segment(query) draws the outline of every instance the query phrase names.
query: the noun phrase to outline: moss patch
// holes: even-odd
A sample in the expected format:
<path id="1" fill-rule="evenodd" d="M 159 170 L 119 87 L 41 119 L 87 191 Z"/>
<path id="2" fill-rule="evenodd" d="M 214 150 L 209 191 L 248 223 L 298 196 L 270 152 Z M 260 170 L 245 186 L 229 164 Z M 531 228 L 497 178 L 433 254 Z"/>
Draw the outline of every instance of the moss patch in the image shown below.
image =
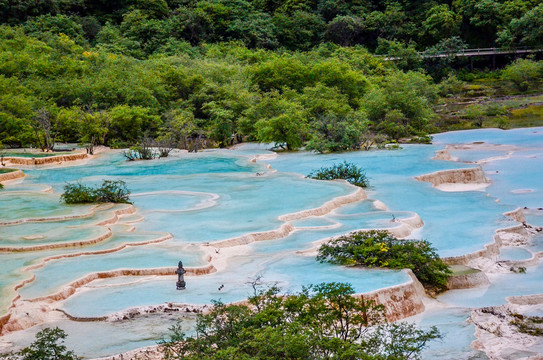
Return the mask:
<path id="1" fill-rule="evenodd" d="M 468 275 L 478 273 L 481 271 L 467 266 L 461 265 L 451 265 L 450 268 L 452 272 L 452 276 L 457 276 Z"/>
<path id="2" fill-rule="evenodd" d="M 510 323 L 515 326 L 516 326 L 519 332 L 534 336 L 543 336 L 543 317 L 535 316 L 528 316 L 516 313 L 510 314 L 514 319 Z"/>
<path id="3" fill-rule="evenodd" d="M 540 104 L 528 106 L 524 108 L 511 110 L 511 114 L 508 118 L 511 127 L 524 127 L 543 126 L 543 105 Z"/>

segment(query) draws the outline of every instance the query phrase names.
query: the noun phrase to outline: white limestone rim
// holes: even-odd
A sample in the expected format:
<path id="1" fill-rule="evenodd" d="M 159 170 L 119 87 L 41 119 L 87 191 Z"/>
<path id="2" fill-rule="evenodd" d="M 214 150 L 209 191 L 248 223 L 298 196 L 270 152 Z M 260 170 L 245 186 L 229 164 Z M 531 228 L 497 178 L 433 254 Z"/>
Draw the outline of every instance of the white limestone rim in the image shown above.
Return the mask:
<path id="1" fill-rule="evenodd" d="M 413 289 L 413 291 L 419 298 L 416 306 L 422 307 L 423 312 L 427 305 L 425 292 L 422 286 L 413 274 L 410 269 L 405 269 L 404 272 L 409 275 L 410 279 L 405 283 L 392 286 L 364 293 L 355 294 L 354 296 L 361 296 L 367 298 L 379 299 L 380 295 L 388 292 L 401 291 L 408 288 Z M 108 356 L 95 359 L 93 360 L 116 360 L 121 358 L 138 358 L 150 360 L 163 360 L 163 354 L 160 349 L 160 345 L 153 345 L 146 347 L 140 348 L 129 351 L 122 354 Z M 187 308 L 193 311 L 205 312 L 210 309 L 207 305 L 201 306 L 196 306 L 188 304 L 182 304 L 168 303 L 157 306 L 170 307 L 178 307 L 182 311 Z M 156 307 L 156 305 L 151 307 L 144 307 L 128 309 L 128 313 L 132 312 L 133 316 L 138 316 L 140 311 L 145 312 Z M 125 315 L 122 313 L 117 314 L 113 314 L 111 318 L 114 319 Z M 232 303 L 237 304 L 246 303 L 246 301 Z M 416 314 L 409 314 L 410 317 Z M 415 313 L 421 313 L 416 310 Z"/>
<path id="2" fill-rule="evenodd" d="M 492 184 L 488 183 L 479 183 L 463 184 L 449 183 L 445 183 L 437 186 L 435 186 L 435 188 L 441 191 L 446 192 L 455 192 L 478 191 L 482 191 L 486 189 L 486 188 Z"/>
<path id="3" fill-rule="evenodd" d="M 466 255 L 444 259 L 456 263 L 460 263 L 466 265 L 473 265 L 485 258 L 495 263 L 501 247 L 503 243 L 502 236 L 505 233 L 514 232 L 519 233 L 524 232 L 527 239 L 531 235 L 525 230 L 526 220 L 522 209 L 520 207 L 514 210 L 502 214 L 507 216 L 518 222 L 519 225 L 495 230 L 495 234 L 493 237 L 493 242 L 486 244 L 484 249 Z M 485 331 L 478 327 L 476 327 L 475 335 L 477 339 L 471 345 L 472 348 L 484 351 L 491 358 L 501 358 L 500 353 L 502 349 L 523 340 L 520 349 L 527 345 L 530 341 L 527 342 L 522 339 L 514 339 L 513 343 L 507 339 L 500 337 L 489 349 L 484 343 Z M 505 155 L 492 157 L 473 162 L 466 162 L 481 165 L 489 162 L 506 159 L 510 158 L 519 148 L 512 146 L 494 145 L 484 144 L 488 146 L 478 148 L 489 150 L 508 151 Z M 536 253 L 532 252 L 532 257 L 524 260 L 506 261 L 500 261 L 499 263 L 509 266 L 533 266 L 538 265 L 543 257 L 543 251 Z M 452 157 L 449 150 L 454 149 L 469 149 L 474 147 L 467 145 L 447 145 L 445 149 L 436 152 L 435 159 L 459 162 L 458 158 Z M 505 298 L 509 304 L 532 302 L 543 303 L 543 294 L 537 295 L 517 296 Z M 443 191 L 451 190 L 456 191 L 464 191 L 481 190 L 490 184 L 481 183 L 470 186 L 455 186 L 453 185 L 441 186 L 436 187 Z M 489 274 L 484 269 L 483 272 Z M 537 357 L 538 360 L 543 357 Z"/>
<path id="4" fill-rule="evenodd" d="M 99 278 L 100 274 L 87 274 L 86 276 L 71 283 L 67 286 L 64 286 L 62 290 L 52 295 L 27 301 L 24 303 L 47 303 L 51 301 L 65 300 L 65 299 L 73 294 L 80 287 L 76 285 L 82 281 L 88 284 L 96 278 Z M 212 253 L 208 251 L 208 258 L 209 264 L 204 271 L 204 269 L 194 268 L 195 272 L 202 272 L 202 274 L 221 270 L 227 266 L 227 260 L 230 256 L 229 255 L 239 255 L 248 250 L 247 246 L 236 246 L 231 248 L 224 248 L 220 255 L 227 255 L 226 257 L 221 257 L 223 261 L 214 261 Z M 120 273 L 119 276 L 134 276 L 135 273 L 139 272 L 143 272 L 142 276 L 155 276 L 159 274 L 150 274 L 157 271 L 166 273 L 158 275 L 170 275 L 174 273 L 175 268 L 165 268 L 163 269 L 121 269 L 110 271 L 110 273 Z M 411 228 L 411 225 L 418 226 L 422 226 L 422 222 L 419 216 L 416 214 L 409 219 L 404 219 L 405 223 L 404 223 L 397 228 L 408 226 L 407 227 Z M 403 286 L 408 283 L 405 283 L 381 289 L 380 290 L 384 291 L 389 288 L 393 289 L 397 286 Z M 26 306 L 22 306 L 22 311 Z M 15 301 L 20 299 L 15 299 L 14 304 L 15 306 Z M 149 274 L 145 274 L 145 272 L 149 272 Z M 101 272 L 105 273 L 109 272 Z"/>
<path id="5" fill-rule="evenodd" d="M 364 228 L 356 229 L 342 235 L 332 237 L 328 237 L 312 242 L 310 248 L 298 251 L 295 253 L 305 256 L 316 256 L 318 252 L 318 248 L 323 244 L 343 236 L 358 232 L 365 232 L 377 230 L 386 231 L 397 238 L 404 239 L 411 235 L 413 231 L 424 226 L 424 224 L 421 218 L 418 214 L 414 213 L 411 217 L 403 219 L 396 219 L 397 226 L 389 228 Z"/>
<path id="6" fill-rule="evenodd" d="M 523 149 L 513 145 L 489 144 L 491 143 L 473 144 L 447 144 L 444 149 L 437 150 L 434 157 L 431 159 L 457 162 L 461 162 L 469 164 L 477 164 L 481 165 L 489 162 L 506 159 L 510 158 L 514 153 Z M 485 150 L 506 152 L 506 154 L 478 160 L 479 161 L 462 161 L 457 157 L 451 155 L 450 150 Z"/>
<path id="7" fill-rule="evenodd" d="M 478 259 L 487 259 L 495 263 L 502 263 L 511 266 L 534 266 L 538 265 L 543 257 L 543 251 L 535 253 L 531 251 L 532 255 L 529 259 L 521 260 L 502 260 L 498 261 L 497 257 L 500 249 L 503 245 L 503 235 L 510 233 L 517 234 L 527 242 L 532 236 L 526 229 L 532 228 L 525 220 L 523 209 L 519 207 L 517 209 L 503 213 L 503 215 L 511 218 L 519 224 L 508 227 L 496 229 L 493 237 L 493 241 L 484 245 L 484 249 L 458 256 L 448 257 L 442 259 L 450 265 L 459 264 L 474 267 L 488 273 L 488 269 L 483 269 L 475 263 Z"/>
<path id="8" fill-rule="evenodd" d="M 365 192 L 357 187 L 354 193 L 338 197 L 326 203 L 321 207 L 307 211 L 291 214 L 292 218 L 302 218 L 308 216 L 312 216 L 316 213 L 327 213 L 341 205 L 366 198 Z M 107 205 L 98 205 L 93 207 L 89 213 L 72 216 L 22 219 L 4 224 L 2 225 L 12 225 L 27 222 L 35 222 L 64 220 L 74 218 L 89 217 L 93 216 L 98 208 Z M 99 273 L 91 273 L 76 281 L 64 286 L 62 290 L 52 295 L 33 300 L 37 302 L 51 301 L 54 297 L 65 297 L 61 294 L 71 294 L 75 284 L 79 282 L 98 277 Z M 171 268 L 163 269 L 123 269 L 115 270 L 112 272 L 126 272 L 132 274 L 139 272 L 155 272 L 166 271 L 169 275 Z M 193 269 L 187 268 L 188 272 L 193 272 L 197 274 L 201 272 L 207 273 L 216 271 L 216 269 L 211 263 L 204 269 L 197 268 Z M 119 217 L 116 212 L 114 218 L 103 221 L 96 225 L 104 225 L 118 223 Z M 15 291 L 29 282 L 35 280 L 35 274 L 15 286 Z M 15 309 L 17 302 L 21 299 L 18 293 L 12 301 L 11 309 Z M 47 262 L 54 259 L 48 258 L 36 266 L 30 266 L 27 270 L 42 266 Z M 131 213 L 137 211 L 133 205 L 129 205 L 127 209 L 122 209 L 123 214 L 127 210 Z M 125 243 L 117 248 L 107 251 L 117 251 L 125 247 Z M 216 200 L 215 194 L 205 194 L 213 197 L 212 201 Z M 95 252 L 83 252 L 76 255 L 90 254 Z M 211 262 L 212 256 L 207 256 L 208 261 Z M 162 241 L 170 237 L 170 235 L 158 241 Z M 287 227 L 292 226 L 288 223 L 284 223 Z M 257 237 L 263 235 L 256 233 Z M 10 310 L 8 317 L 12 314 Z M 109 272 L 102 272 L 102 274 Z"/>
<path id="9" fill-rule="evenodd" d="M 22 170 L 18 169 L 13 169 L 13 171 L 8 172 L 4 173 L 0 173 L 0 184 L 4 184 L 4 185 L 22 181 L 26 176 L 26 174 L 24 174 Z"/>
<path id="10" fill-rule="evenodd" d="M 102 204 L 95 205 L 90 208 L 89 212 L 75 215 L 67 215 L 43 217 L 30 218 L 16 219 L 18 220 L 0 222 L 0 227 L 5 226 L 16 225 L 25 223 L 46 222 L 53 222 L 69 220 L 78 219 L 89 218 L 95 215 L 97 211 L 103 211 L 104 206 L 107 210 L 115 206 L 120 206 L 118 204 L 104 203 Z M 119 204 L 125 207 L 131 209 L 135 212 L 135 207 L 131 204 Z"/>

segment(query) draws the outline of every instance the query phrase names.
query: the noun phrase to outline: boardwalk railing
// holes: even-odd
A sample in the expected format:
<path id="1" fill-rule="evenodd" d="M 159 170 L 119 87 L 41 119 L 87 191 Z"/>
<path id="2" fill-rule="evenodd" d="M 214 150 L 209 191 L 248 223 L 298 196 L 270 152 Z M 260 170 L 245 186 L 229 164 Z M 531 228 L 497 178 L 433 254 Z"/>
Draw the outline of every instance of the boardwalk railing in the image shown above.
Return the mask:
<path id="1" fill-rule="evenodd" d="M 464 49 L 452 51 L 444 51 L 432 53 L 421 52 L 417 53 L 423 58 L 434 58 L 457 57 L 492 56 L 490 55 L 494 55 L 521 54 L 543 52 L 543 46 L 532 47 L 528 47 L 524 46 L 525 47 L 497 48 L 496 47 L 488 48 Z M 402 57 L 388 57 L 385 55 L 376 55 L 384 58 L 384 60 L 398 60 Z"/>

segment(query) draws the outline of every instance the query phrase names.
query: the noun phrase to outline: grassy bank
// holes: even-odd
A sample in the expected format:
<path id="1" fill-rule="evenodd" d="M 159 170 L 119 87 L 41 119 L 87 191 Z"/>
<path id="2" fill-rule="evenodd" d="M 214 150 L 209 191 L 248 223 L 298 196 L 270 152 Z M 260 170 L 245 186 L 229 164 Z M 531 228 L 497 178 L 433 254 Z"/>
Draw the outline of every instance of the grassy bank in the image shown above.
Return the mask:
<path id="1" fill-rule="evenodd" d="M 481 128 L 500 128 L 505 129 L 525 127 L 543 126 L 543 82 L 537 80 L 530 83 L 528 88 L 520 91 L 511 81 L 507 81 L 502 78 L 503 71 L 474 74 L 469 74 L 466 81 L 458 84 L 456 91 L 444 95 L 440 104 L 433 108 L 438 116 L 435 123 L 436 128 L 442 131 Z"/>

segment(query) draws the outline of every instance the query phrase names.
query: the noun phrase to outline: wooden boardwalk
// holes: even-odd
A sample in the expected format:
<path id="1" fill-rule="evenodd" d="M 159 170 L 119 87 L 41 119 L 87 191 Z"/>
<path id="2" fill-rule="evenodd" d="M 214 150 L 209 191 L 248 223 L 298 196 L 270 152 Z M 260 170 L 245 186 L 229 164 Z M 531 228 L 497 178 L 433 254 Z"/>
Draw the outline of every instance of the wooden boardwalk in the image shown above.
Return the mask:
<path id="1" fill-rule="evenodd" d="M 534 53 L 543 52 L 543 46 L 538 47 L 527 47 L 505 48 L 488 48 L 466 49 L 450 52 L 451 51 L 446 51 L 429 54 L 422 52 L 417 53 L 423 58 L 437 58 L 460 57 L 492 56 L 501 55 L 527 54 Z M 385 55 L 377 55 L 385 58 L 382 60 L 389 61 L 400 60 L 402 57 L 385 57 Z"/>

